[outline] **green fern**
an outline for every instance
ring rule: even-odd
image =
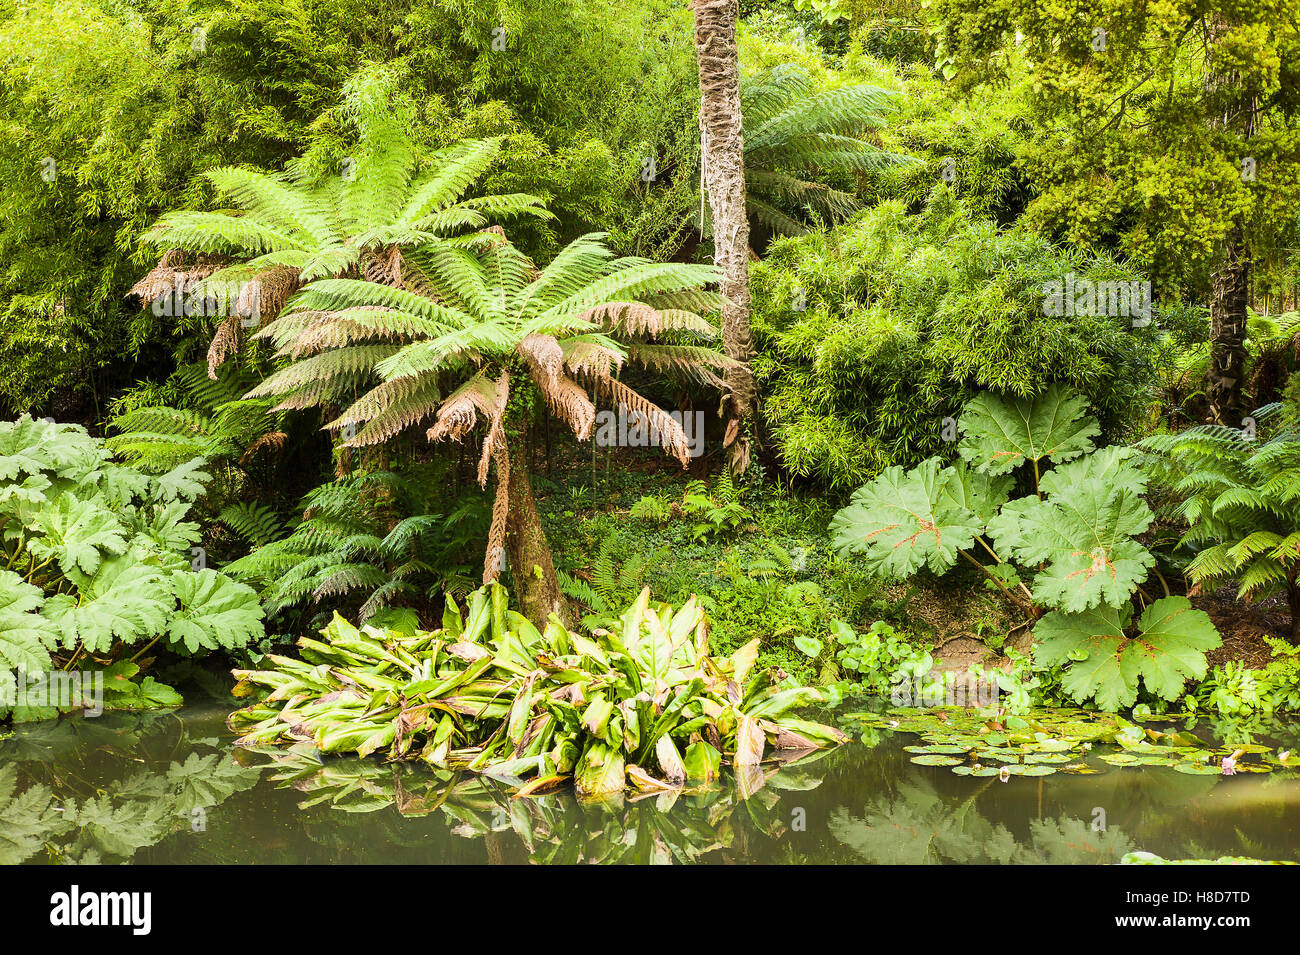
[[[463,576],[465,551],[478,547],[486,531],[487,509],[464,502],[449,516],[428,510],[428,501],[438,500],[446,479],[443,466],[431,463],[394,471],[367,472],[338,479],[311,490],[302,501],[302,517],[285,537],[273,532],[281,525],[268,507],[227,508],[221,519],[234,533],[259,545],[248,554],[224,567],[225,572],[256,587],[269,615],[285,615],[355,609],[363,621],[386,609],[404,607],[430,617],[446,592],[462,592],[467,581]]]
[[[914,158],[885,151],[869,139],[871,132],[883,127],[896,107],[892,93],[872,86],[858,85],[815,93],[811,76],[796,64],[782,64],[773,69],[743,81],[741,93],[744,134],[746,201],[750,218],[778,235],[796,235],[807,231],[809,218],[831,221],[846,218],[861,208],[852,188],[855,178],[892,166],[915,163]],[[705,222],[703,232],[711,233],[711,223]]]
[[[1243,430],[1207,425],[1171,435],[1157,435],[1144,440],[1140,446],[1152,452],[1155,473],[1170,490],[1184,501],[1178,511],[1189,525],[1182,541],[1197,553],[1187,568],[1191,578],[1209,585],[1235,579],[1242,599],[1253,599],[1277,592],[1286,594],[1291,613],[1293,636],[1300,636],[1300,430],[1280,420],[1279,404],[1259,409]]]

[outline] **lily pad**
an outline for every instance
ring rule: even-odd
[[[1172,767],[1177,771],[1185,774],[1196,775],[1219,775],[1222,771],[1220,767],[1216,765],[1189,761],[1190,762],[1182,762]]]
[[[963,760],[951,755],[937,754],[924,754],[911,757],[911,762],[918,765],[931,766],[956,766],[962,764]]]

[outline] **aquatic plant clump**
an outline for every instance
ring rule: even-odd
[[[230,715],[229,726],[242,733],[240,745],[312,742],[321,752],[369,755],[386,749],[388,757],[483,773],[520,787],[520,794],[548,794],[572,783],[580,797],[604,797],[632,788],[650,792],[711,784],[728,761],[739,776],[757,774],[769,748],[789,754],[837,745],[848,738],[836,729],[788,715],[797,708],[825,701],[822,692],[756,670],[757,638],[724,658],[709,655],[706,616],[694,597],[679,609],[651,602],[648,588],[614,623],[587,636],[566,629],[553,615],[543,633],[507,605],[507,591],[493,583],[471,594],[464,613],[449,596],[440,630],[409,633],[352,626],[337,614],[320,639],[300,639],[302,660],[273,655],[274,670],[236,670],[238,695],[266,687],[270,695]]]
[[[1122,716],[1069,708],[1037,710],[1023,716],[961,708],[894,708],[885,713],[860,712],[844,714],[846,722],[873,730],[918,734],[923,742],[903,747],[915,765],[948,767],[956,775],[982,777],[1045,776],[1057,773],[1090,774],[1105,772],[1105,767],[1164,767],[1189,775],[1234,775],[1238,773],[1277,773],[1288,778],[1300,764],[1300,756],[1256,742],[1212,743],[1184,730],[1155,728],[1126,720]]]

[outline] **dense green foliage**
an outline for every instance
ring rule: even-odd
[[[1212,584],[1235,580],[1242,599],[1257,599],[1279,591],[1286,596],[1292,619],[1292,637],[1300,635],[1300,433],[1292,423],[1279,420],[1281,408],[1274,406],[1260,410],[1248,423],[1248,430],[1209,426],[1189,429],[1178,434],[1152,436],[1141,443],[1161,457],[1160,473],[1183,502],[1178,513],[1190,525],[1181,542],[1197,551],[1186,572],[1196,581]]]
[[[274,514],[250,508],[223,511],[221,520],[254,549],[223,568],[224,572],[257,588],[267,615],[282,619],[282,628],[290,633],[303,629],[303,612],[318,608],[354,610],[361,622],[409,630],[432,616],[444,593],[462,594],[471,589],[479,543],[486,532],[489,512],[481,497],[469,498],[447,515],[436,509],[447,478],[447,468],[435,463],[350,475],[319,486],[307,494],[301,505],[302,518],[287,534]]]
[[[22,719],[53,715],[57,706],[26,706],[14,678],[38,677],[56,669],[103,670],[104,705],[112,707],[175,705],[180,697],[148,676],[133,684],[139,662],[156,644],[186,655],[243,648],[263,637],[262,610],[252,589],[204,565],[197,524],[185,518],[206,477],[200,459],[192,459],[155,478],[112,461],[109,453],[80,427],[24,417],[0,425],[0,523],[6,563],[0,574],[0,689],[11,703],[0,702],[0,713]],[[85,694],[64,704],[64,708],[98,705]]]
[[[548,199],[558,221],[521,234],[529,248],[553,252],[556,241],[603,227],[621,252],[668,253],[682,244],[697,198],[694,70],[686,11],[667,0],[510,2],[417,0],[378,10],[343,0],[244,1],[221,8],[150,0],[113,4],[84,0],[0,4],[0,95],[7,124],[0,159],[7,187],[0,202],[0,250],[4,254],[0,398],[11,413],[57,406],[61,414],[97,414],[113,391],[133,383],[132,375],[167,367],[171,352],[191,361],[207,344],[173,338],[173,329],[125,298],[143,261],[136,240],[162,211],[199,206],[214,199],[201,172],[238,163],[274,170],[309,146],[314,167],[334,173],[351,148],[345,89],[353,76],[379,62],[415,111],[409,118],[417,148],[424,154],[467,138],[507,137],[501,159],[484,186],[493,193],[535,193]],[[639,175],[646,157],[656,156],[658,176],[647,183]]]
[[[1208,616],[1185,597],[1169,595],[1153,602],[1143,597],[1144,611],[1134,624],[1132,603],[1156,561],[1138,538],[1155,516],[1142,498],[1148,478],[1133,462],[1135,451],[1118,446],[1092,451],[1097,423],[1086,419],[1084,402],[1055,385],[1037,399],[1007,401],[985,394],[968,403],[959,423],[963,463],[945,468],[933,457],[906,474],[896,465],[859,490],[830,526],[836,548],[845,554],[862,554],[876,572],[903,579],[925,568],[940,574],[952,568],[960,557],[977,566],[1007,597],[1035,616],[1050,608],[1036,623],[1035,662],[1045,667],[1066,665],[1063,687],[1078,702],[1094,696],[1099,707],[1112,710],[1135,703],[1140,686],[1166,701],[1180,697],[1187,679],[1200,679],[1207,671],[1204,653],[1221,642]],[[1009,501],[1014,482],[1007,472],[1032,467],[1032,494]],[[987,568],[975,557],[977,542],[995,566]],[[1032,588],[1022,581],[1032,574]]]
[[[709,657],[707,618],[693,600],[679,609],[650,603],[648,589],[606,629],[588,636],[567,630],[554,617],[542,632],[507,606],[508,596],[498,584],[471,593],[464,612],[450,599],[439,630],[406,634],[355,628],[337,616],[319,640],[300,639],[304,661],[272,656],[276,671],[238,671],[243,686],[272,690],[267,699],[231,715],[248,744],[310,738],[323,752],[356,752],[363,756],[386,748],[392,758],[419,759],[435,767],[453,766],[515,780],[532,779],[520,792],[547,792],[572,782],[581,797],[606,798],[629,788],[657,793],[716,780],[725,754],[742,775],[759,767],[765,749],[806,750],[844,741],[838,730],[788,716],[790,708],[822,700],[822,694],[788,679],[775,683],[755,667],[757,638],[727,658]]]
[[[744,0],[738,42],[759,406],[751,471],[718,473],[713,402],[744,349],[719,347],[712,228],[702,187],[698,73],[690,8],[676,0],[407,0],[377,9],[346,0],[0,0],[0,256],[0,418],[3,540],[0,662],[10,669],[90,668],[110,675],[110,706],[174,702],[155,656],[251,656],[324,627],[346,644],[412,648],[451,668],[434,632],[445,603],[504,573],[545,654],[562,655],[580,620],[606,657],[642,588],[711,621],[695,662],[751,656],[754,679],[878,693],[938,679],[948,638],[976,638],[1009,712],[1041,703],[1200,709],[1229,721],[1296,706],[1294,654],[1272,640],[1284,594],[1299,627],[1296,245],[1300,203],[1293,0],[1219,7],[1197,0],[1066,9],[1036,0]],[[1283,401],[1234,430],[1202,428],[1223,343],[1225,262],[1244,254],[1235,309],[1244,408]],[[678,465],[597,440],[604,408],[644,418]],[[1259,625],[1250,667],[1215,652],[1230,590]],[[371,733],[411,743],[406,710],[387,699]],[[494,631],[491,653],[505,661],[534,634],[516,625]],[[698,448],[666,409],[705,418]],[[636,712],[635,681],[622,670],[614,704]],[[488,745],[495,711],[454,745]],[[593,730],[566,737],[581,749],[618,742]],[[420,730],[433,750],[450,738],[432,719]],[[552,748],[541,775],[573,767]],[[621,747],[636,762],[650,755],[644,740]],[[580,776],[615,766],[592,755]],[[31,419],[45,411],[89,429]],[[280,674],[313,668],[279,657]]]
[[[991,222],[975,221],[940,188],[922,216],[909,216],[898,202],[883,203],[843,227],[777,243],[768,259],[754,268],[756,334],[762,352],[755,368],[768,390],[765,406],[776,450],[786,469],[836,488],[852,487],[891,465],[909,466],[943,449],[954,433],[948,422],[978,390],[987,389],[1011,396],[1030,397],[1059,382],[1087,396],[1111,441],[1125,436],[1141,416],[1165,346],[1153,320],[1145,326],[1137,315],[1046,315],[1044,286],[1074,271],[1081,281],[1137,282],[1138,276],[1108,260],[1064,256],[1032,233],[999,232]]]
[[[1033,226],[1076,247],[1114,249],[1150,275],[1160,288],[1178,294],[1204,293],[1222,254],[1222,242],[1241,226],[1269,285],[1293,286],[1296,274],[1284,247],[1293,246],[1298,226],[1300,132],[1295,125],[1300,93],[1296,67],[1300,36],[1293,28],[1298,8],[1292,0],[1224,5],[1198,0],[1170,2],[1101,2],[1082,12],[1041,0],[943,0],[935,6],[940,45],[965,86],[981,80],[1010,81],[1025,91],[1031,117],[1017,159],[1035,188],[1025,214]]]

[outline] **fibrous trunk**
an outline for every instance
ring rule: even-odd
[[[1211,312],[1211,360],[1205,384],[1211,422],[1230,427],[1242,427],[1246,411],[1244,390],[1247,355],[1245,344],[1251,289],[1250,251],[1239,212],[1224,240],[1222,260],[1213,277]],[[1234,69],[1218,69],[1209,74],[1207,88],[1211,125],[1232,135],[1244,149],[1256,132],[1257,104],[1253,96],[1241,89],[1240,78]],[[1231,30],[1232,24],[1222,13],[1214,13],[1210,29],[1210,42],[1217,46]]]
[[[498,499],[494,508],[493,532],[489,538],[488,566],[485,570],[485,579],[494,578],[500,554],[496,544],[500,522],[504,517],[504,543],[505,557],[512,574],[513,592],[523,614],[540,629],[545,627],[549,614],[555,612],[566,625],[572,622],[561,590],[549,547],[532,492],[528,464],[527,442],[521,432],[511,435],[508,451],[502,449],[494,456],[497,465]],[[501,496],[501,483],[504,479],[506,493]]]
[[[725,353],[738,363],[726,376],[727,393],[723,405],[730,459],[735,470],[743,470],[748,460],[748,442],[740,433],[740,422],[751,414],[757,393],[749,364],[752,354],[752,338],[749,325],[750,295],[748,281],[749,232],[745,198],[742,120],[736,38],[737,0],[693,0],[695,35],[701,99],[700,117],[703,173],[713,221],[714,263],[722,270],[721,291],[728,301],[722,311],[722,333]]]
[[[1288,600],[1291,617],[1291,637],[1293,643],[1300,643],[1300,580],[1293,574],[1288,584]]]
[[[1213,278],[1213,296],[1211,306],[1211,358],[1206,391],[1213,423],[1241,428],[1246,412],[1243,390],[1247,353],[1245,345],[1250,297],[1250,263],[1240,224],[1233,227],[1226,240],[1224,259]]]

